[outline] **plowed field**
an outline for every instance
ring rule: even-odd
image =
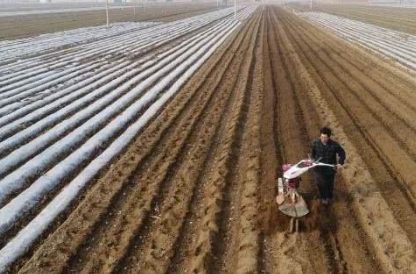
[[[274,6],[261,6],[204,64],[140,133],[126,150],[38,240],[30,250],[9,268],[8,273],[231,273],[416,273],[416,137],[416,82],[411,75],[387,62],[322,30],[284,9]],[[336,177],[335,199],[329,208],[320,204],[316,186],[311,175],[303,176],[300,190],[312,212],[301,220],[300,233],[287,233],[289,220],[279,212],[275,203],[277,177],[281,176],[280,166],[284,163],[294,163],[308,155],[312,143],[323,125],[331,126],[335,138],[347,150],[347,162]]]

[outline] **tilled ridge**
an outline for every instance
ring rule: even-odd
[[[243,75],[236,88],[241,91],[237,98],[236,105],[233,107],[239,111],[232,114],[233,125],[227,128],[231,130],[226,136],[226,143],[231,140],[225,165],[228,170],[222,178],[214,173],[213,179],[218,183],[222,183],[226,185],[225,192],[222,203],[222,208],[217,221],[219,226],[218,237],[214,240],[213,251],[213,264],[210,268],[211,273],[230,273],[244,271],[244,262],[242,262],[243,266],[239,269],[230,269],[229,264],[238,265],[238,251],[240,247],[240,242],[239,231],[242,225],[240,221],[241,212],[243,191],[244,184],[242,175],[246,175],[247,158],[246,160],[243,149],[245,134],[249,117],[249,110],[255,102],[251,101],[253,94],[252,86],[256,57],[255,59],[262,14],[258,16],[253,33],[250,38],[250,46],[242,69],[238,75]],[[257,258],[251,258],[249,265],[257,264]],[[253,242],[254,247],[257,248],[257,243]],[[256,241],[256,238],[251,239]]]
[[[272,273],[278,271],[278,259],[274,259],[274,246],[271,237],[276,231],[278,226],[277,219],[279,213],[276,212],[275,196],[277,195],[276,184],[278,173],[278,167],[281,166],[281,156],[280,147],[278,143],[277,117],[277,97],[275,93],[276,87],[271,68],[272,58],[264,58],[262,71],[263,81],[262,87],[263,89],[263,97],[260,128],[261,132],[261,160],[260,164],[261,168],[260,187],[259,191],[260,199],[260,205],[259,203],[261,217],[260,222],[260,252],[262,260],[260,266],[260,273]],[[264,57],[270,57],[270,50],[275,48],[271,41],[270,32],[273,27],[269,24],[267,10],[263,19],[266,21],[264,25],[263,48],[262,52]]]
[[[304,158],[308,153],[309,143],[309,139],[305,130],[306,126],[299,104],[296,92],[304,92],[296,78],[290,56],[283,40],[281,28],[275,17],[273,9],[268,9],[268,16],[270,28],[269,38],[272,43],[278,46],[274,48],[270,47],[271,65],[271,71],[274,83],[276,100],[277,142],[279,144],[281,153],[280,158],[280,163],[295,163],[300,159]],[[275,224],[281,232],[270,238],[271,243],[276,251],[275,256],[277,271],[288,271],[312,273],[315,271],[322,273],[328,273],[332,265],[336,265],[335,260],[332,255],[332,249],[326,247],[319,230],[310,229],[307,236],[302,234],[296,235],[288,235],[284,232],[289,229],[289,222],[290,218],[278,212],[276,204],[276,214],[280,214]],[[312,185],[310,176],[305,175],[302,180],[301,189],[306,195],[305,198],[309,197],[308,202],[312,212],[307,218],[316,218],[316,214],[321,214],[315,210],[315,201],[311,199],[316,191]],[[293,263],[285,264],[279,264],[279,261],[287,261]],[[279,165],[278,174],[281,177],[281,170]],[[308,221],[313,225],[314,219]]]
[[[221,203],[229,193],[230,189],[226,183],[229,178],[230,168],[229,164],[235,151],[236,141],[240,139],[239,134],[239,127],[244,124],[244,105],[247,104],[247,92],[246,81],[236,81],[233,86],[234,94],[233,102],[224,116],[224,121],[221,125],[220,132],[215,148],[203,176],[203,185],[201,201],[196,204],[197,210],[191,220],[196,223],[192,230],[195,234],[191,239],[187,237],[186,251],[183,251],[186,257],[181,260],[179,266],[174,267],[177,273],[182,273],[183,268],[190,273],[205,273],[211,270],[215,258],[213,254],[214,251],[213,242],[221,243],[221,226],[219,222],[224,221],[229,221],[222,218],[221,211],[225,205]],[[231,79],[237,80],[235,74],[247,76],[252,62],[252,53],[254,46],[255,31],[258,29],[260,15],[257,15],[251,24],[249,31],[244,42],[245,46],[242,52],[238,53],[240,65],[238,65],[238,69],[233,72]]]
[[[227,110],[238,110],[238,108],[234,108],[235,98],[235,93],[240,90],[235,88],[236,78],[227,73],[225,81],[216,87],[216,92],[229,100],[223,100],[223,104],[216,104],[207,110],[212,112],[207,120],[196,133],[192,149],[187,155],[186,161],[180,168],[179,172],[171,179],[174,184],[167,198],[159,208],[161,213],[153,224],[149,225],[148,230],[133,250],[127,264],[128,273],[163,273],[167,272],[170,261],[176,251],[175,247],[185,223],[186,215],[191,209],[191,201],[196,192],[204,182],[205,176],[204,171],[206,168],[210,153],[213,148],[213,143],[222,133],[220,129],[225,117],[227,117]]]
[[[207,174],[212,171],[212,167],[218,156],[219,148],[213,148],[208,158],[200,179],[200,186],[196,191],[192,200],[191,209],[187,214],[184,225],[177,243],[175,255],[167,272],[170,273],[182,273],[184,269],[186,271],[193,266],[189,266],[189,259],[193,259],[194,246],[196,239],[195,235],[199,230],[201,225],[205,225],[212,220],[210,218],[211,211],[207,208],[211,208],[212,204],[205,201],[207,199],[211,199],[215,198],[215,189],[210,189],[210,181]],[[240,41],[236,43],[236,48],[230,66],[226,69],[234,68],[238,71],[242,67],[243,57],[247,52],[249,44],[249,40],[255,27],[255,20],[251,20],[245,29],[244,36],[240,36]],[[223,92],[231,90],[233,91],[231,102],[235,102],[235,98],[239,91],[236,89],[237,79],[234,73],[228,73],[226,78],[227,80],[224,84],[218,87],[218,90],[223,90]],[[227,127],[227,122],[234,109],[230,104],[223,116],[219,130],[215,140],[216,147],[223,139],[224,133]],[[207,196],[207,192],[212,194]]]
[[[234,255],[236,262],[236,266],[235,273],[260,273],[265,268],[262,266],[263,260],[262,255],[260,252],[261,246],[260,239],[260,221],[263,217],[259,211],[260,199],[259,191],[260,189],[260,162],[261,154],[260,135],[261,107],[263,103],[263,74],[262,70],[263,66],[263,55],[264,31],[265,17],[263,11],[260,29],[256,33],[257,39],[252,69],[250,72],[248,87],[251,91],[250,103],[248,109],[246,126],[243,138],[240,159],[243,159],[242,163],[239,167],[238,181],[242,183],[239,210],[240,215],[239,220],[240,224],[237,231],[238,245]]]

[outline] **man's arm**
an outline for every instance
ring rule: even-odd
[[[312,150],[311,155],[312,159],[316,160],[316,148],[315,141],[313,141],[312,144]]]
[[[341,165],[343,165],[345,161],[346,155],[345,151],[342,147],[342,146],[338,144],[337,147],[336,153],[337,153],[339,157],[338,162]]]

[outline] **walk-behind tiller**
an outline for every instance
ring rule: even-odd
[[[283,178],[278,178],[278,196],[276,197],[276,201],[278,205],[279,210],[284,214],[291,217],[289,231],[291,232],[295,231],[299,231],[299,218],[304,216],[308,214],[309,210],[307,205],[303,198],[296,189],[299,187],[300,176],[308,170],[318,166],[325,166],[334,167],[334,165],[327,164],[319,162],[319,160],[315,161],[311,159],[304,159],[294,165],[286,164],[282,166],[283,174]]]

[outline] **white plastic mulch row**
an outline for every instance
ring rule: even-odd
[[[184,58],[188,58],[193,52],[191,48],[194,44],[201,43],[199,36],[195,36],[193,41],[187,41],[167,52],[166,57],[154,66],[152,61],[141,71],[132,67],[129,72],[96,90],[90,93],[84,98],[72,103],[35,124],[23,130],[0,143],[0,154],[9,151],[20,144],[24,144],[0,160],[0,178],[10,169],[20,164],[47,147],[46,151],[38,155],[39,161],[31,161],[8,175],[0,183],[0,203],[8,194],[21,186],[33,173],[38,171],[49,162],[53,162],[55,157],[64,153],[82,142],[84,136],[89,135],[106,123],[128,104],[136,99],[162,76],[180,64]],[[40,136],[37,135],[58,121],[60,123]],[[63,119],[73,109],[81,109],[69,118]],[[49,145],[73,129],[73,131],[58,142],[51,146]],[[205,35],[215,35],[217,28],[203,34]],[[88,122],[79,127],[80,122],[92,118]],[[37,136],[37,138],[25,145],[26,141]],[[53,153],[47,155],[48,150]],[[97,100],[98,95],[103,96]],[[116,84],[122,84],[118,88]]]
[[[147,28],[161,23],[147,22],[139,22],[135,23],[129,22],[123,23],[114,23],[108,28],[105,26],[89,27],[53,33],[44,34],[34,37],[9,41],[0,41],[0,46],[2,50],[0,53],[0,60],[5,57],[9,58],[22,56],[26,54],[38,54],[44,51],[75,44],[88,42],[116,35],[120,35],[127,32]]]
[[[69,81],[58,84],[55,81],[54,86],[50,87],[51,81],[57,77],[45,77],[44,73],[40,76],[36,75],[29,77],[24,81],[19,80],[3,87],[6,91],[0,94],[0,114],[3,114],[0,118],[0,139],[15,132],[22,127],[39,119],[60,107],[65,106],[70,103],[75,99],[85,95],[95,89],[97,89],[98,82],[105,82],[104,77],[97,81],[97,76],[91,77],[91,72],[98,74],[108,73],[107,82],[120,76],[124,69],[120,68],[120,70],[113,73],[112,68],[108,68],[107,61],[94,61],[87,64],[86,70],[91,69],[90,73],[83,71],[82,76],[74,83]],[[93,66],[98,66],[93,62],[98,62],[102,65],[99,69],[93,70]],[[64,72],[68,73],[74,70],[73,66],[69,66]],[[76,54],[64,57],[70,60],[69,57],[78,58],[80,57]],[[58,73],[63,76],[57,79],[63,79],[68,78],[65,73]],[[164,41],[158,43],[169,41],[170,36],[167,34]],[[137,36],[135,39],[144,40],[143,36]],[[129,62],[125,60],[123,65],[128,66]],[[113,61],[110,63],[117,66],[117,62]],[[171,30],[171,24],[168,24],[168,30]],[[35,80],[31,83],[26,83],[31,79]],[[73,65],[78,69],[84,65],[79,66]],[[140,60],[140,64],[147,60]],[[153,62],[159,58],[157,57],[152,60]],[[20,91],[23,85],[24,92]],[[121,58],[122,61],[128,58]],[[38,86],[45,88],[42,90]],[[149,44],[154,46],[154,43]],[[75,80],[72,77],[71,81]]]
[[[200,17],[192,17],[167,24],[151,27],[151,25],[143,25],[139,22],[137,27],[130,30],[128,34],[117,37],[117,34],[122,34],[126,32],[125,28],[120,27],[110,36],[98,36],[95,40],[99,40],[95,42],[87,41],[91,43],[49,53],[50,49],[56,48],[56,45],[52,43],[49,48],[43,45],[51,38],[40,36],[29,40],[25,39],[20,43],[14,41],[1,46],[2,50],[0,53],[0,63],[9,62],[14,63],[0,66],[0,82],[11,76],[2,76],[11,74],[15,71],[22,73],[21,69],[28,70],[33,70],[33,67],[38,67],[42,64],[52,65],[51,61],[61,62],[60,66],[53,66],[52,68],[59,67],[68,63],[62,62],[69,58],[74,61],[73,54],[77,55],[79,61],[89,57],[93,54],[103,57],[112,57],[110,53],[115,52],[119,54],[122,49],[130,50],[129,45],[145,44],[149,38],[171,36],[177,34],[182,34],[186,31],[224,17],[232,13],[231,8],[220,12],[214,12],[206,14]],[[71,35],[71,41],[76,39],[79,34],[79,41],[84,41],[85,35],[89,33],[89,28],[76,31]],[[43,54],[35,58],[27,59],[28,55],[37,55],[48,49],[47,54]],[[19,57],[25,57],[26,59],[20,61]],[[142,29],[146,26],[149,28]],[[68,46],[72,44],[65,44]]]
[[[14,133],[22,127],[34,122],[49,114],[54,111],[71,103],[77,103],[73,100],[84,96],[93,90],[97,89],[99,81],[103,84],[104,83],[121,76],[120,75],[126,69],[122,68],[115,72],[112,68],[108,68],[107,61],[94,61],[81,65],[68,66],[64,72],[57,73],[53,76],[49,76],[50,70],[44,74],[30,76],[24,81],[18,80],[2,87],[0,90],[4,90],[0,95],[0,128],[0,140]],[[167,43],[172,38],[164,31],[165,36],[163,40],[152,37],[160,43]],[[102,78],[98,81],[96,76],[91,77],[91,73],[98,74],[102,74],[108,72],[108,79]],[[72,72],[74,74],[81,74],[79,79],[68,77],[67,74]],[[64,57],[71,62],[70,56],[74,59],[80,58],[78,54],[73,54]],[[120,61],[127,67],[129,62],[122,57]],[[143,36],[137,35],[136,40],[144,40]],[[141,66],[146,60],[142,59],[138,61]],[[168,31],[171,30],[172,24],[167,24]],[[117,65],[117,61],[113,60],[110,64]],[[96,69],[97,63],[102,66]],[[152,61],[158,60],[157,55]],[[145,38],[151,40],[152,36]],[[27,83],[32,78],[33,82]],[[154,29],[152,33],[158,33]],[[147,45],[155,45],[154,42]],[[194,26],[200,27],[199,23]],[[130,36],[129,33],[124,36]],[[70,80],[65,82],[66,78]],[[61,119],[66,118],[63,115]],[[194,31],[194,28],[189,29]],[[60,75],[57,78],[56,74]]]
[[[85,188],[94,176],[114,159],[137,134],[160,110],[164,105],[213,53],[241,23],[230,18],[218,21],[210,28],[202,31],[172,48],[159,56],[157,61],[148,61],[139,68],[140,72],[122,84],[113,91],[108,91],[107,95],[91,103],[86,107],[41,135],[21,146],[13,153],[0,160],[0,167],[3,160],[12,158],[19,161],[19,154],[23,157],[27,157],[28,161],[0,181],[0,201],[10,192],[17,189],[39,171],[44,174],[38,178],[26,189],[0,209],[0,237],[5,233],[31,209],[37,205],[47,193],[57,188],[65,178],[81,167],[85,166],[75,178],[65,186],[51,202],[24,228],[0,250],[0,273],[5,271],[9,265],[28,250],[33,243],[47,228],[60,213],[65,210],[83,188]],[[92,108],[101,109],[97,114],[88,118],[80,125],[73,127],[79,117],[88,113]],[[256,6],[239,11],[238,17],[240,20],[248,18],[255,10]],[[58,128],[70,127],[69,132],[61,131],[65,136],[60,136]],[[110,98],[114,100],[103,108],[101,103]],[[63,160],[56,162],[61,152],[65,151]],[[85,134],[88,130],[92,135],[85,140]],[[118,98],[107,97],[118,93]],[[31,159],[33,150],[36,155]],[[132,64],[132,70],[136,69]],[[100,155],[94,155],[101,151]]]
[[[0,74],[10,70],[15,67],[18,68],[25,68],[27,63],[38,61],[50,61],[51,56],[62,60],[62,54],[66,55],[68,51],[71,53],[76,50],[77,54],[81,51],[86,51],[91,52],[91,48],[100,53],[108,54],[107,50],[112,50],[117,49],[118,51],[123,47],[128,46],[119,42],[138,44],[147,42],[138,38],[142,36],[145,38],[149,36],[157,36],[161,37],[170,34],[180,33],[182,29],[198,27],[198,25],[205,24],[210,21],[220,19],[231,14],[234,11],[230,8],[215,12],[208,13],[201,16],[196,16],[166,24],[144,29],[142,28],[152,26],[141,23],[137,23],[136,29],[133,26],[128,35],[123,35],[122,39],[119,37],[101,37],[106,39],[100,39],[99,34],[97,43],[90,43],[85,46],[80,46],[73,49],[63,49],[58,52],[48,54],[29,60],[21,60],[15,59],[23,54],[35,54],[37,55],[45,49],[43,44],[49,40],[50,36],[41,36],[31,39],[24,39],[16,41],[4,42],[1,46],[2,50],[0,53],[0,63],[7,61],[18,61],[13,65],[9,65],[0,67]],[[76,36],[80,35],[79,40],[85,39],[85,35],[89,33],[89,28],[83,28],[70,35],[72,40],[77,39]],[[123,26],[114,31],[114,35],[121,34],[127,31]],[[56,47],[52,43],[51,48]],[[170,32],[166,33],[167,29]],[[50,35],[55,37],[55,34]],[[129,23],[129,25],[135,23]]]
[[[139,53],[153,47],[165,44],[185,34],[196,30],[233,13],[232,8],[218,12],[209,13],[202,16],[186,19],[141,30],[128,32],[114,37],[110,37],[89,43],[75,46],[69,52],[57,50],[59,54],[47,53],[8,64],[1,67],[6,74],[0,77],[0,114],[10,114],[15,111],[40,101],[47,103],[49,97],[74,85],[74,77],[68,77],[69,73],[78,74],[80,78],[75,80],[78,82],[89,79],[88,70],[93,71],[96,66],[110,61],[113,63],[115,59],[122,59],[131,60],[130,54]],[[84,67],[83,71],[79,70]]]
[[[310,12],[303,12],[297,14],[306,17],[311,21],[324,26],[332,30],[339,35],[349,41],[355,42],[377,52],[396,59],[400,62],[416,70],[416,36],[400,32],[353,20],[324,13]]]
[[[57,52],[47,53],[31,58],[27,58],[23,60],[16,60],[12,63],[0,67],[0,95],[8,100],[12,100],[19,108],[29,103],[32,99],[33,94],[37,98],[44,99],[44,96],[38,96],[37,87],[45,82],[45,77],[49,77],[48,82],[53,79],[61,84],[65,83],[65,74],[79,67],[84,63],[88,65],[92,65],[91,60],[95,62],[106,62],[109,60],[113,61],[120,58],[132,59],[131,54],[139,53],[147,50],[151,47],[160,46],[189,32],[194,31],[211,23],[232,14],[233,9],[227,9],[217,12],[209,13],[204,15],[186,19],[171,23],[148,28],[143,30],[135,31],[114,37],[110,37],[89,43],[72,47],[68,50],[58,50]],[[25,93],[16,95],[15,84],[25,89]],[[0,109],[1,107],[1,101],[5,99],[0,99]],[[54,87],[59,89],[59,84]],[[10,96],[16,96],[12,98],[6,98]],[[40,73],[33,73],[37,71]]]

